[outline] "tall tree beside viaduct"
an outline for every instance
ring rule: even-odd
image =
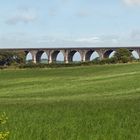
[[[132,60],[132,55],[130,51],[128,49],[124,48],[120,48],[118,49],[117,49],[114,55],[115,58],[120,62],[126,63]]]

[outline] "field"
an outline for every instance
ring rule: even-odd
[[[140,140],[140,63],[135,64],[119,64],[115,65],[93,66],[50,69],[4,70],[0,70],[0,113],[6,112],[8,119],[7,127],[10,132],[10,140]]]

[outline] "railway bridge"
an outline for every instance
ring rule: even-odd
[[[42,58],[43,53],[47,53],[46,54],[48,58],[48,63],[51,63],[56,62],[57,57],[59,53],[62,53],[64,58],[64,63],[69,63],[73,61],[73,57],[76,52],[79,52],[81,58],[81,62],[85,62],[90,61],[91,54],[92,55],[95,51],[98,55],[100,60],[101,59],[108,58],[112,52],[116,51],[116,49],[121,48],[125,48],[129,50],[131,52],[135,51],[139,57],[140,59],[140,46],[135,46],[137,47],[131,46],[127,47],[86,47],[78,48],[80,47],[70,48],[1,48],[0,51],[8,51],[25,52],[25,58],[29,53],[31,54],[33,63],[39,63],[41,60],[41,56]]]

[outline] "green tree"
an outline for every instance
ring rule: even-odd
[[[20,64],[25,62],[25,53],[24,52],[20,52],[6,51],[1,51],[0,54],[0,65],[2,66],[6,65],[10,65],[14,63],[15,65],[15,63]]]
[[[132,60],[132,56],[131,58],[132,55],[130,51],[128,49],[124,48],[120,48],[118,49],[117,49],[114,55],[114,57],[118,60],[116,61],[126,63]]]

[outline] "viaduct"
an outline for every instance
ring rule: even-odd
[[[29,52],[32,56],[32,61],[35,63],[39,63],[41,59],[42,54],[45,52],[47,54],[48,58],[48,63],[52,63],[56,61],[57,57],[60,52],[63,54],[64,58],[64,63],[69,63],[73,61],[73,57],[76,52],[80,52],[79,53],[81,57],[81,62],[91,61],[90,60],[90,58],[93,53],[96,52],[98,53],[100,59],[108,58],[111,53],[115,51],[119,48],[125,48],[129,50],[131,52],[136,51],[140,59],[140,46],[136,46],[138,47],[95,47],[75,48],[77,47],[73,48],[14,48],[0,49],[0,51],[8,51],[25,52],[25,56],[27,56]]]

